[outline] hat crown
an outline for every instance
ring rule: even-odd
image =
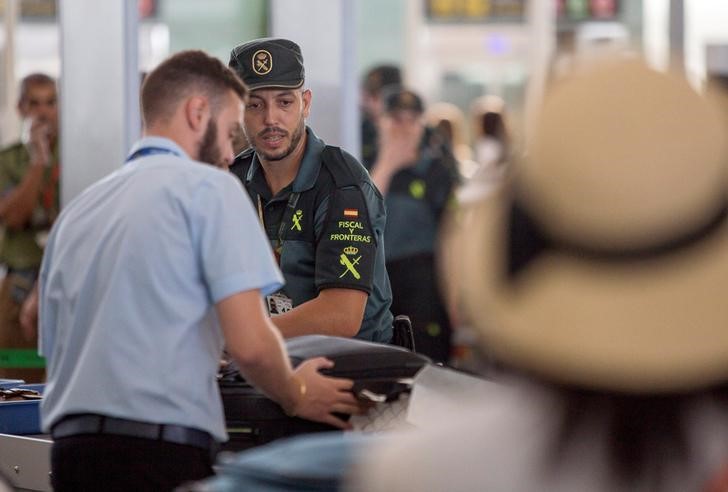
[[[250,90],[269,88],[297,88],[303,85],[305,77],[303,58],[300,47],[294,42],[283,38],[260,38],[241,44],[232,50],[229,65],[247,85]]]
[[[487,350],[501,360],[550,381],[601,390],[638,393],[683,392],[728,381],[728,316],[724,293],[728,285],[728,223],[726,219],[726,159],[725,128],[719,114],[680,77],[654,72],[638,61],[620,61],[574,75],[554,85],[548,93],[529,148],[529,157],[514,174],[516,199],[506,186],[465,216],[450,266],[453,285],[460,289],[467,317],[480,335]],[[507,268],[516,251],[527,252],[531,260],[514,275]],[[523,208],[529,220],[517,221]]]
[[[719,114],[681,78],[656,72],[637,61],[621,61],[604,65],[556,84],[547,96],[537,125],[529,160],[523,164],[518,175],[527,207],[543,227],[556,237],[588,246],[623,248],[642,247],[668,239],[713,215],[716,209],[725,205],[725,172],[726,142]]]

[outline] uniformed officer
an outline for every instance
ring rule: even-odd
[[[250,93],[244,117],[244,130],[251,147],[237,157],[231,169],[242,181],[256,206],[286,281],[285,288],[267,299],[270,311],[284,336],[289,337],[314,333],[353,337],[380,342],[389,342],[392,333],[391,292],[384,261],[383,238],[386,217],[383,200],[366,171],[352,156],[336,147],[328,146],[304,123],[312,105],[312,91],[304,87],[304,67],[300,47],[288,39],[263,38],[241,44],[232,51],[230,65],[250,88]]]
[[[435,263],[436,239],[443,214],[451,200],[453,189],[457,181],[456,162],[451,152],[433,132],[426,129],[422,116],[424,108],[421,98],[414,92],[401,88],[390,88],[384,95],[384,111],[379,120],[379,152],[371,171],[373,180],[385,197],[388,218],[385,236],[386,264],[393,291],[393,312],[409,315],[412,321],[417,351],[443,362],[448,360],[450,347],[450,323],[438,287]]]
[[[0,377],[23,379],[30,382],[40,382],[44,375],[43,362],[36,354],[37,341],[34,333],[24,334],[19,323],[21,307],[31,291],[39,271],[46,235],[59,211],[58,188],[59,171],[58,158],[58,122],[56,82],[46,74],[35,73],[25,77],[21,83],[17,109],[24,122],[22,139],[0,151],[0,227],[4,229],[4,237],[0,234],[0,261],[7,269],[7,274],[0,285],[0,342],[1,358]]]

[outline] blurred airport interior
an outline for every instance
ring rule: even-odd
[[[310,118],[325,139],[359,154],[359,84],[364,73],[374,65],[385,63],[401,66],[405,84],[423,95],[427,105],[447,102],[460,110],[466,122],[461,131],[463,141],[472,148],[480,134],[477,113],[482,96],[494,96],[503,100],[515,149],[521,148],[528,132],[528,116],[535,111],[546,82],[574,65],[617,51],[643,55],[654,68],[681,70],[699,90],[713,77],[728,72],[728,31],[723,28],[728,17],[728,3],[721,0],[525,0],[312,0],[304,3],[291,0],[152,0],[95,2],[90,0],[0,0],[0,88],[0,145],[16,140],[21,129],[14,107],[19,79],[36,70],[60,77],[62,105],[80,108],[83,101],[91,108],[98,108],[101,101],[120,101],[103,114],[90,114],[88,108],[63,114],[63,128],[87,128],[90,116],[98,129],[89,137],[93,150],[122,155],[139,133],[136,101],[138,74],[149,70],[169,54],[187,48],[202,48],[226,61],[231,47],[244,40],[267,35],[291,37],[301,43],[308,68],[308,85],[314,90],[318,109]],[[81,135],[67,130],[62,138],[64,162],[76,162],[64,168],[63,202],[112,169],[88,169],[85,156],[72,141]],[[103,132],[105,122],[119,138],[111,143]]]

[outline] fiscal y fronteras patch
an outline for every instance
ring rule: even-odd
[[[364,224],[360,221],[348,220],[340,220],[337,224],[340,232],[330,234],[330,240],[335,241],[359,242],[370,243],[372,238],[369,234],[365,234]]]
[[[351,246],[347,246],[343,251],[340,256],[340,264],[346,268],[338,278],[343,278],[347,273],[351,273],[354,278],[358,280],[361,279],[361,276],[355,268],[361,259],[361,254],[355,258],[353,258],[358,252],[358,248]],[[348,258],[351,256],[352,258]]]

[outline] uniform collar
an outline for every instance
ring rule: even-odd
[[[128,155],[130,156],[144,148],[158,148],[167,149],[181,156],[186,159],[190,159],[186,152],[175,142],[172,140],[164,137],[156,136],[148,136],[142,138],[135,143]]]
[[[309,190],[314,187],[319,175],[321,167],[321,155],[326,144],[314,133],[312,129],[306,126],[306,146],[304,153],[298,172],[291,185],[283,189],[297,193],[301,193]],[[270,191],[265,180],[262,167],[256,153],[254,153],[251,165],[246,176],[246,182],[252,185],[252,188],[262,197],[270,197]]]

